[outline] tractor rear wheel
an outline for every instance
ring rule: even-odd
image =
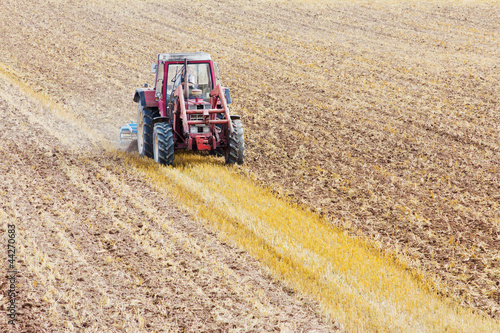
[[[137,140],[138,150],[140,155],[152,158],[153,157],[152,134],[153,130],[152,126],[153,118],[156,114],[150,109],[139,106],[138,111],[137,132]]]
[[[174,146],[173,135],[171,125],[167,122],[163,122],[161,123],[155,123],[153,131],[153,156],[155,161],[160,164],[167,165],[173,165],[174,159]]]
[[[233,133],[229,135],[228,146],[225,151],[225,160],[226,164],[232,164],[236,163],[240,165],[244,163],[244,136],[243,127],[239,119],[234,119],[236,120],[232,120]]]

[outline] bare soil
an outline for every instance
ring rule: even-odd
[[[132,189],[117,196],[92,168],[109,171],[104,175],[120,179],[119,164],[98,148],[72,154],[73,163],[57,155],[65,151],[53,135],[70,147],[75,142],[117,142],[118,127],[136,116],[132,89],[153,80],[148,70],[158,52],[207,51],[220,63],[223,83],[232,89],[232,113],[242,114],[246,133],[246,164],[257,179],[325,216],[329,221],[401,255],[430,278],[439,280],[439,291],[494,318],[500,318],[500,169],[500,79],[498,71],[500,11],[498,2],[422,2],[292,3],[242,0],[187,3],[167,1],[94,1],[84,4],[62,1],[6,1],[0,5],[0,33],[2,45],[1,62],[26,84],[60,104],[73,116],[69,121],[75,128],[62,132],[48,121],[36,126],[40,112],[28,122],[32,109],[11,98],[10,88],[2,88],[5,106],[18,109],[2,114],[2,153],[6,156],[2,184],[17,181],[20,187],[4,187],[2,197],[10,203],[2,209],[11,217],[27,211],[28,215],[18,223],[35,223],[40,230],[32,232],[42,240],[55,221],[47,215],[48,226],[40,225],[37,211],[26,208],[29,194],[40,200],[45,190],[37,188],[39,181],[54,186],[50,198],[60,189],[75,187],[73,195],[59,199],[56,210],[80,217],[71,228],[87,229],[81,248],[90,256],[106,235],[120,243],[123,232],[92,234],[84,223],[103,223],[103,227],[112,230],[112,212],[91,213],[108,194],[116,207],[122,207],[134,192],[153,193],[143,181],[135,179],[132,171],[121,170]],[[35,171],[46,163],[48,171],[73,169],[80,177],[72,180],[67,171],[60,186]],[[168,217],[170,204],[154,201],[154,196],[143,194],[151,208]],[[62,205],[78,194],[85,195],[74,204],[78,212]],[[81,175],[88,175],[90,192],[80,186]],[[301,328],[313,313],[302,309]],[[92,137],[77,138],[82,129],[91,129]],[[103,259],[112,256],[112,265],[116,265],[115,253],[103,253]],[[65,226],[58,231],[73,241]],[[227,257],[235,250],[220,245]],[[47,139],[37,137],[49,127]],[[98,305],[87,317],[98,316]],[[126,220],[127,212],[121,212],[118,221]],[[148,276],[162,277],[151,268]],[[40,149],[37,154],[27,153],[31,148]],[[102,193],[98,200],[88,196]],[[17,171],[16,163],[25,167]]]
[[[216,232],[209,230],[173,203],[171,198],[162,196],[137,174],[123,166],[122,158],[97,146],[96,142],[73,124],[61,118],[6,80],[1,79],[0,104],[2,108],[0,181],[2,237],[6,245],[7,223],[16,225],[18,282],[17,317],[18,324],[14,327],[8,325],[6,316],[1,315],[0,328],[1,332],[109,331],[146,332],[255,331],[310,331],[327,332],[336,330],[335,324],[327,323],[316,304],[276,281],[251,256],[218,239]],[[7,281],[2,277],[0,299],[3,313],[7,306]]]

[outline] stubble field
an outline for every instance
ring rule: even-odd
[[[0,5],[2,140],[1,219],[16,221],[20,228],[20,254],[26,266],[21,283],[25,326],[42,331],[55,327],[78,330],[160,330],[169,322],[172,330],[187,329],[295,330],[351,328],[349,324],[319,315],[321,307],[277,283],[252,258],[222,241],[174,198],[161,199],[160,192],[123,154],[114,151],[119,126],[135,117],[133,89],[153,80],[148,68],[159,52],[208,51],[221,67],[223,83],[231,89],[233,113],[243,116],[246,142],[246,165],[237,170],[295,202],[316,211],[327,222],[394,254],[428,280],[434,291],[498,323],[500,312],[500,72],[497,64],[500,57],[500,3],[496,1],[452,2],[284,2],[251,1],[223,2],[93,1],[85,3],[61,1],[6,1]],[[126,281],[118,288],[113,281]]]

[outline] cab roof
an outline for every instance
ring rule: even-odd
[[[189,61],[211,60],[211,57],[209,53],[203,52],[197,52],[195,53],[162,53],[158,54],[158,61],[170,62],[171,61],[183,61],[186,59]]]

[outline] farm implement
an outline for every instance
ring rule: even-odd
[[[224,155],[226,164],[242,164],[244,160],[244,136],[240,116],[230,114],[228,106],[231,102],[229,89],[221,87],[217,63],[213,62],[208,53],[199,52],[195,53],[180,53],[158,54],[157,61],[150,70],[155,74],[155,87],[149,88],[147,84],[142,88],[136,89],[133,100],[138,103],[137,123],[131,123],[122,127],[120,131],[120,143],[127,143],[137,138],[137,147],[140,155],[153,158],[158,163],[166,165],[173,165],[175,151],[179,149],[206,151],[213,154]]]
[[[121,127],[120,132],[120,145],[127,145],[131,143],[133,141],[137,140],[137,124],[131,121],[130,123]]]

